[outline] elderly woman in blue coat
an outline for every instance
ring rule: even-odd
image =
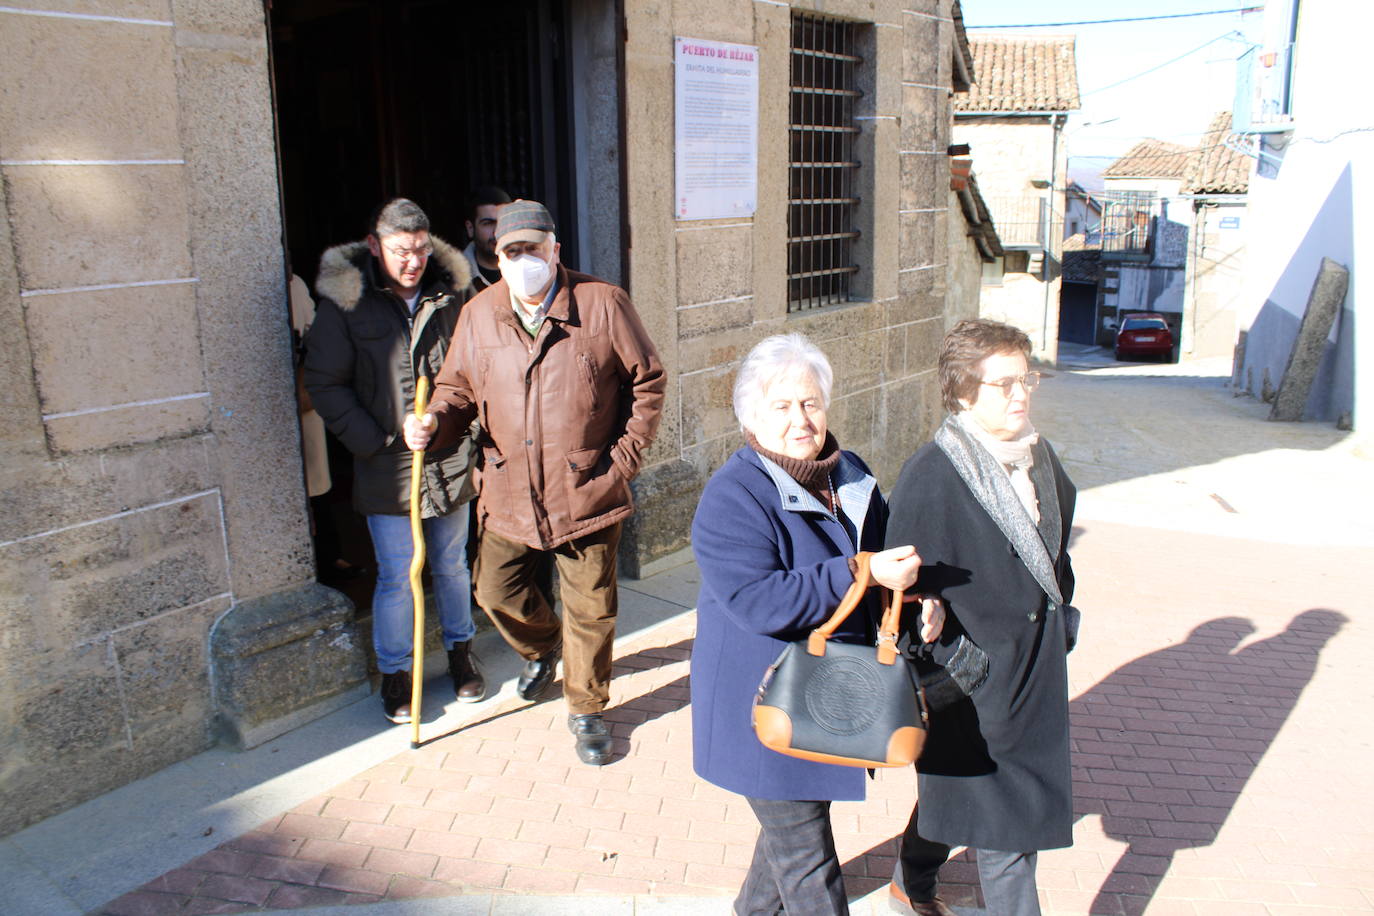
[[[737,914],[846,914],[848,909],[829,819],[832,800],[863,800],[865,770],[789,758],[763,747],[751,728],[751,703],[761,677],[789,641],[799,640],[829,617],[855,579],[851,559],[858,551],[873,551],[872,576],[885,587],[905,590],[915,583],[921,560],[911,545],[882,550],[887,513],[873,476],[859,457],[841,450],[826,424],[833,373],[825,355],[801,334],[765,338],[745,358],[734,386],[734,409],[748,443],[728,459],[705,486],[692,526],[692,544],[702,578],[691,673],[694,768],[703,779],[745,796],[761,825],[750,869],[733,908]],[[872,644],[880,609],[870,603],[850,616],[836,638]],[[921,637],[933,640],[943,619],[943,609],[930,602],[923,607]]]

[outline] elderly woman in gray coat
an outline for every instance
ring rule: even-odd
[[[947,417],[934,438],[906,463],[891,495],[887,544],[916,544],[923,560],[916,591],[943,597],[948,618],[930,661],[943,667],[961,688],[944,708],[933,709],[926,747],[918,765],[919,800],[904,835],[891,893],[895,910],[926,916],[953,916],[935,894],[936,873],[954,845],[974,847],[988,912],[997,916],[1033,916],[1039,912],[1035,879],[1036,851],[1072,845],[1072,817],[1066,656],[1076,635],[1077,612],[1070,607],[1074,581],[1067,550],[1076,492],[1049,443],[1038,437],[1029,419],[1030,396],[1040,377],[1028,369],[1029,338],[1017,328],[987,320],[967,320],[956,325],[946,337],[939,358],[939,375]]]

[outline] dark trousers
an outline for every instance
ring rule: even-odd
[[[762,827],[755,846],[752,862],[734,906],[736,916],[771,916],[784,912],[790,916],[847,916],[849,911],[829,817],[830,801],[781,801],[746,798]]]
[[[544,552],[485,530],[481,536],[474,576],[477,599],[507,642],[523,659],[534,660],[562,647],[564,692],[570,714],[601,713],[608,702],[618,601],[616,583],[617,553],[622,525],[617,523]],[[562,621],[554,611],[548,589],[548,561],[551,556],[558,573],[563,610]]]
[[[989,916],[1039,916],[1040,912],[1035,879],[1037,854],[981,849],[975,850],[981,886]],[[948,845],[920,837],[917,828],[918,805],[913,811],[902,839],[901,848],[894,872],[894,883],[914,902],[930,901],[935,895],[938,870],[948,858],[951,849]]]

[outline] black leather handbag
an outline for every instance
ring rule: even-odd
[[[875,647],[830,640],[837,628],[860,603],[872,583],[869,566],[871,553],[858,553],[855,581],[832,616],[805,640],[789,644],[766,671],[755,696],[752,722],[757,737],[767,748],[789,756],[823,763],[870,768],[908,766],[918,758],[925,742],[927,718],[923,700],[905,659],[898,653],[897,640],[903,594],[895,591],[883,616]]]

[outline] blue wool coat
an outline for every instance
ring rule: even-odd
[[[750,797],[777,800],[862,800],[865,770],[804,761],[767,750],[753,734],[750,709],[760,678],[789,642],[798,640],[829,617],[853,582],[847,559],[858,551],[882,549],[887,509],[866,464],[847,451],[832,477],[845,521],[835,516],[776,465],[746,447],[736,452],[712,477],[703,491],[692,525],[692,547],[702,576],[690,677],[694,767],[699,776],[723,788]],[[880,613],[876,591],[850,615],[837,637],[852,642],[873,642]]]

